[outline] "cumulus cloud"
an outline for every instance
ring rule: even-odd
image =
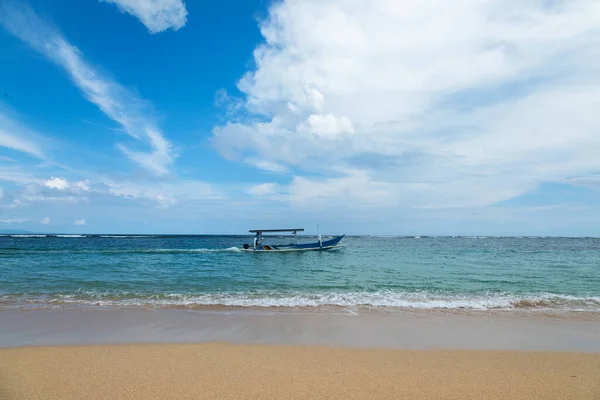
[[[44,182],[44,185],[49,188],[53,189],[62,190],[69,188],[69,184],[65,179],[52,177]]]
[[[197,203],[201,202],[226,199],[225,195],[221,190],[206,182],[195,180],[140,180],[136,181],[124,180],[116,180],[88,173],[92,178],[79,180],[57,176],[46,177],[45,179],[39,178],[32,174],[21,172],[16,167],[12,170],[0,170],[0,181],[5,181],[17,185],[6,190],[0,189],[0,208],[11,209],[27,207],[37,203],[51,203],[84,204],[90,203],[103,204],[108,201],[114,204],[114,197],[153,203],[158,207],[165,208],[174,205],[188,202]]]
[[[74,222],[74,224],[79,226],[84,225],[86,225],[87,224],[85,219],[81,218],[83,219],[76,219]]]
[[[296,129],[299,133],[306,132],[319,136],[332,139],[337,139],[339,135],[355,133],[352,122],[347,117],[337,117],[330,113],[324,115],[314,114],[310,115],[306,121],[299,124]]]
[[[62,177],[53,176],[45,179],[38,177],[33,173],[21,172],[17,166],[10,170],[0,171],[0,181],[7,181],[13,183],[15,186],[6,191],[4,198],[0,199],[0,208],[9,209],[13,209],[30,206],[36,203],[64,203],[71,204],[88,203],[90,200],[89,195],[96,191],[92,189],[88,180],[70,181]]]
[[[45,217],[39,222],[42,224],[47,225],[51,223],[51,219],[49,217]]]
[[[164,31],[170,28],[176,31],[185,25],[187,21],[187,11],[183,0],[99,0],[104,2],[116,4],[121,11],[131,14],[140,20],[148,29],[152,33],[156,33]]]
[[[256,167],[278,165],[299,171],[287,189],[294,204],[331,204],[331,199],[344,199],[355,204],[420,207],[475,207],[493,204],[528,193],[544,182],[563,182],[574,175],[583,178],[600,170],[600,160],[594,152],[600,145],[597,129],[600,124],[599,102],[600,82],[600,2],[562,0],[551,2],[458,0],[441,13],[437,2],[378,0],[285,0],[274,4],[260,27],[265,41],[254,50],[255,65],[237,84],[244,100],[241,112],[213,130],[213,143],[223,156],[245,162],[250,159]]]
[[[71,188],[80,191],[84,191],[86,192],[91,190],[89,184],[89,180],[79,181],[72,183],[68,182],[66,179],[58,177],[52,177],[44,182],[44,186],[51,189],[61,190],[65,190]]]
[[[26,5],[6,0],[0,4],[0,24],[9,32],[28,44],[33,48],[64,69],[86,98],[95,105],[111,119],[120,125],[123,131],[133,138],[150,148],[150,151],[135,150],[122,144],[117,146],[135,162],[141,166],[159,175],[166,174],[173,160],[172,147],[155,123],[149,103],[140,98],[134,93],[109,77],[105,76],[85,60],[83,53],[64,38],[57,29],[45,22]],[[0,145],[3,139],[0,132]]]

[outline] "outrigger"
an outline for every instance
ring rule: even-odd
[[[318,242],[304,243],[298,244],[297,239],[297,232],[302,232],[305,230],[301,228],[299,229],[271,229],[249,230],[250,233],[256,233],[252,245],[244,244],[242,251],[251,251],[262,252],[266,251],[281,252],[314,251],[318,251],[329,250],[341,247],[340,243],[345,235],[341,235],[331,239],[323,241],[320,234],[318,236]],[[283,245],[268,245],[263,243],[263,233],[272,233],[275,232],[291,232],[294,239],[294,243]]]

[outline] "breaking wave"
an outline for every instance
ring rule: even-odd
[[[87,235],[73,234],[58,234],[53,236],[61,238],[83,238],[87,237]]]
[[[97,237],[106,238],[143,238],[154,237],[151,235],[100,235]]]
[[[12,234],[8,235],[2,235],[2,236],[14,238],[44,238],[48,236],[49,235],[37,234]]]
[[[314,308],[330,306],[348,308],[358,308],[397,310],[407,309],[440,310],[508,310],[575,311],[600,312],[600,297],[581,297],[553,294],[511,295],[447,296],[422,292],[413,293],[397,292],[313,293],[292,293],[259,291],[239,293],[172,294],[148,294],[129,292],[79,291],[75,293],[67,293],[44,296],[0,296],[0,306],[46,306],[75,305],[99,307],[191,308],[212,306],[264,308]]]

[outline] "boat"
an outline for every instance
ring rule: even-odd
[[[267,229],[249,230],[249,232],[255,234],[253,244],[244,244],[241,250],[249,252],[288,252],[311,251],[322,251],[335,249],[341,247],[340,243],[345,235],[341,235],[327,240],[322,240],[321,236],[319,233],[317,242],[307,243],[297,243],[297,232],[303,232],[305,229],[300,228],[298,229]],[[288,244],[276,245],[264,243],[263,233],[273,233],[276,232],[291,232],[295,242]]]

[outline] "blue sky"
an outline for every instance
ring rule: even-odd
[[[192,2],[179,0],[0,1],[0,228],[72,233],[243,233],[254,227],[304,226],[311,233],[319,223],[323,232],[353,234],[600,235],[600,52],[600,4],[587,1],[491,1],[459,0],[442,14],[435,2],[379,0],[375,1],[313,0]]]

